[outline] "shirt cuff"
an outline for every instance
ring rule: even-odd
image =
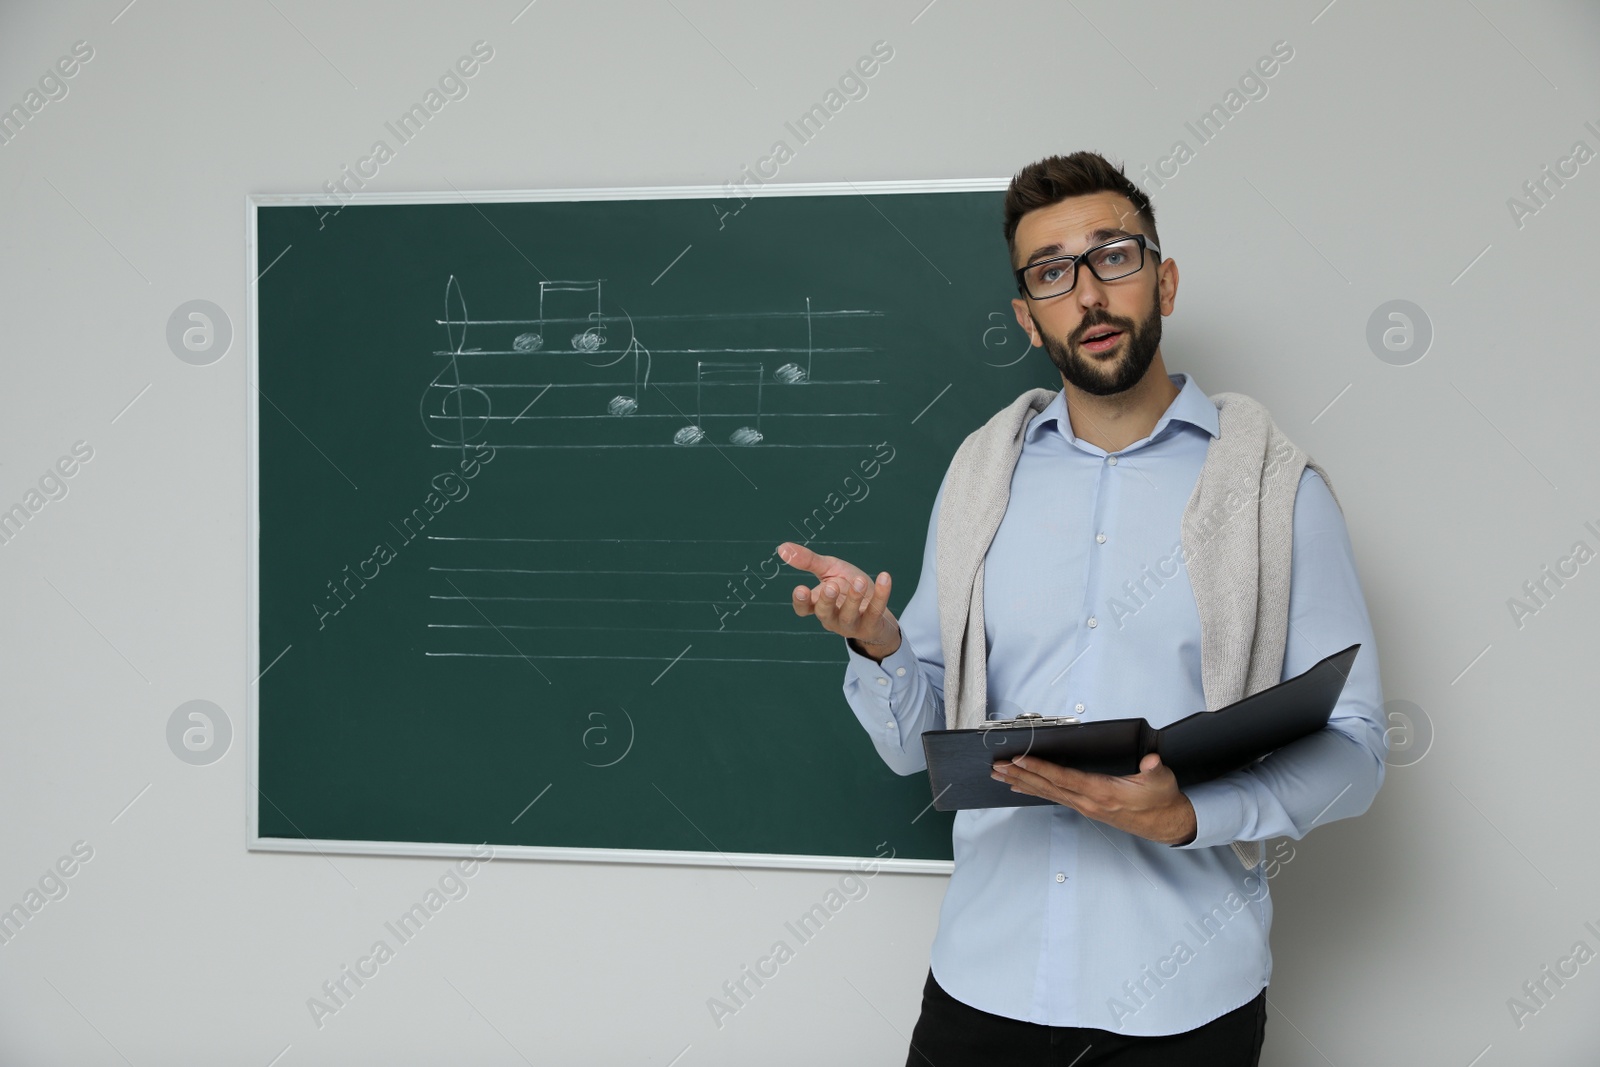
[[[887,701],[897,697],[912,686],[919,664],[915,652],[903,632],[897,649],[880,663],[858,652],[847,638],[845,644],[850,658],[849,669],[857,680],[863,692],[879,695]]]
[[[1245,824],[1244,796],[1240,788],[1224,777],[1194,784],[1183,790],[1193,807],[1196,818],[1196,832],[1194,840],[1186,844],[1170,846],[1175,848],[1190,849],[1213,847],[1230,844],[1243,832]]]

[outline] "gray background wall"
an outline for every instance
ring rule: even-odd
[[[1600,162],[1584,165],[1519,222],[1507,201],[1583,142],[1600,151],[1599,11],[1573,2],[1018,3],[736,4],[706,0],[426,4],[114,1],[0,8],[0,105],[11,106],[81,39],[95,54],[1,151],[0,507],[16,503],[77,440],[95,455],[0,554],[0,905],[18,901],[80,840],[94,853],[0,954],[0,1058],[9,1063],[900,1063],[914,1018],[945,879],[885,873],[719,1030],[705,1004],[837,881],[836,872],[497,862],[319,1030],[304,1003],[447,871],[446,860],[246,853],[244,744],[201,768],[174,758],[164,732],[176,706],[203,697],[244,727],[245,373],[242,333],[223,360],[195,368],[168,349],[166,320],[186,300],[211,299],[244,329],[243,194],[319,189],[480,38],[495,58],[370,184],[377,191],[704,184],[731,180],[881,38],[895,57],[780,173],[784,182],[1005,176],[1041,155],[1093,147],[1139,171],[1187,140],[1195,154],[1154,194],[1166,250],[1184,274],[1163,352],[1208,389],[1250,392],[1332,473],[1349,522],[1378,637],[1399,754],[1371,811],[1280,847],[1266,1065],[1590,1063],[1600,1036],[1600,964],[1587,964],[1519,1027],[1507,1001],[1581,942],[1600,950],[1600,865],[1595,858],[1595,692],[1600,563],[1587,563],[1519,626],[1507,602],[1600,528],[1595,353],[1588,319]],[[1186,129],[1280,40],[1294,55],[1208,145]],[[1434,331],[1431,347],[1378,358],[1366,338],[1373,313],[1401,298],[1419,306]]]

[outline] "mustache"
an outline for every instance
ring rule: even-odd
[[[1092,332],[1108,327],[1120,332],[1131,332],[1129,327],[1109,318],[1105,318],[1096,321],[1082,323],[1075,333],[1074,340],[1081,341]]]

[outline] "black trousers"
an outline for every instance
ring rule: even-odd
[[[913,1031],[906,1067],[963,1067],[1004,1064],[1008,1067],[1243,1067],[1257,1067],[1264,1038],[1266,1018],[1266,989],[1241,1007],[1185,1033],[1151,1037],[1131,1036],[1094,1028],[1054,1027],[1012,1019],[979,1010],[955,999],[937,983],[930,968],[924,989],[920,1018]]]

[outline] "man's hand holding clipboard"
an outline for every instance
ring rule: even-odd
[[[1155,752],[1142,757],[1138,775],[1118,776],[1071,769],[1028,754],[994,762],[994,780],[1009,783],[1013,791],[1029,794],[1072,808],[1081,814],[1139,837],[1170,845],[1184,845],[1193,840],[1197,829],[1195,810],[1185,794],[1179,790],[1176,777]]]

